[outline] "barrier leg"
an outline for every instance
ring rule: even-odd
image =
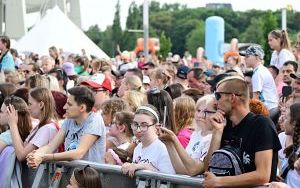
[[[37,171],[33,184],[32,183],[32,188],[39,188],[41,183],[43,179],[43,177],[45,173],[46,166],[47,165],[43,164],[41,165],[40,165]]]

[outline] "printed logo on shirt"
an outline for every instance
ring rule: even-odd
[[[159,171],[159,169],[153,165],[153,163],[148,159],[142,159],[141,155],[140,157],[139,155],[138,158],[133,162],[137,164],[140,163],[148,163],[149,164],[157,170]]]
[[[199,146],[200,142],[200,141],[196,142],[192,148],[192,150],[194,153]]]
[[[250,155],[245,152],[243,152],[243,163],[246,164],[250,164]]]

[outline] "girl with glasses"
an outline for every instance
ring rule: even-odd
[[[144,170],[157,171],[170,174],[175,174],[175,171],[171,162],[170,156],[164,143],[163,143],[158,139],[157,130],[156,128],[159,126],[159,117],[157,109],[151,105],[145,105],[140,107],[136,110],[134,118],[131,127],[135,136],[140,142],[134,150],[132,163],[126,163],[122,165],[122,171],[123,173],[132,177],[134,176],[136,170]]]

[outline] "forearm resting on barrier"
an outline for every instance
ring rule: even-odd
[[[27,157],[28,165],[32,167],[37,167],[41,162],[46,161],[54,161],[73,160],[79,160],[83,158],[90,148],[99,137],[94,135],[87,134],[83,136],[82,137],[79,144],[79,145],[76,149],[59,153],[48,153],[46,152],[42,153],[38,151]],[[49,145],[45,147],[45,151],[50,151],[54,148],[51,147],[51,142],[49,147]]]
[[[200,174],[204,172],[204,165],[203,161],[199,160],[195,160],[189,156],[185,149],[182,146],[178,140],[176,140],[174,144],[174,146],[181,160],[181,162],[184,166],[184,170],[186,170],[184,174],[188,175],[193,176]]]

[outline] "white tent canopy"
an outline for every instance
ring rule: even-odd
[[[41,55],[49,55],[48,51],[49,47],[54,46],[59,49],[61,48],[65,52],[80,54],[82,54],[82,49],[84,49],[87,54],[93,55],[99,58],[103,58],[107,59],[110,57],[104,52],[87,37],[57,6],[52,9],[48,11],[46,15],[24,36],[18,41],[14,48],[21,52],[28,52],[28,51],[37,53]]]

